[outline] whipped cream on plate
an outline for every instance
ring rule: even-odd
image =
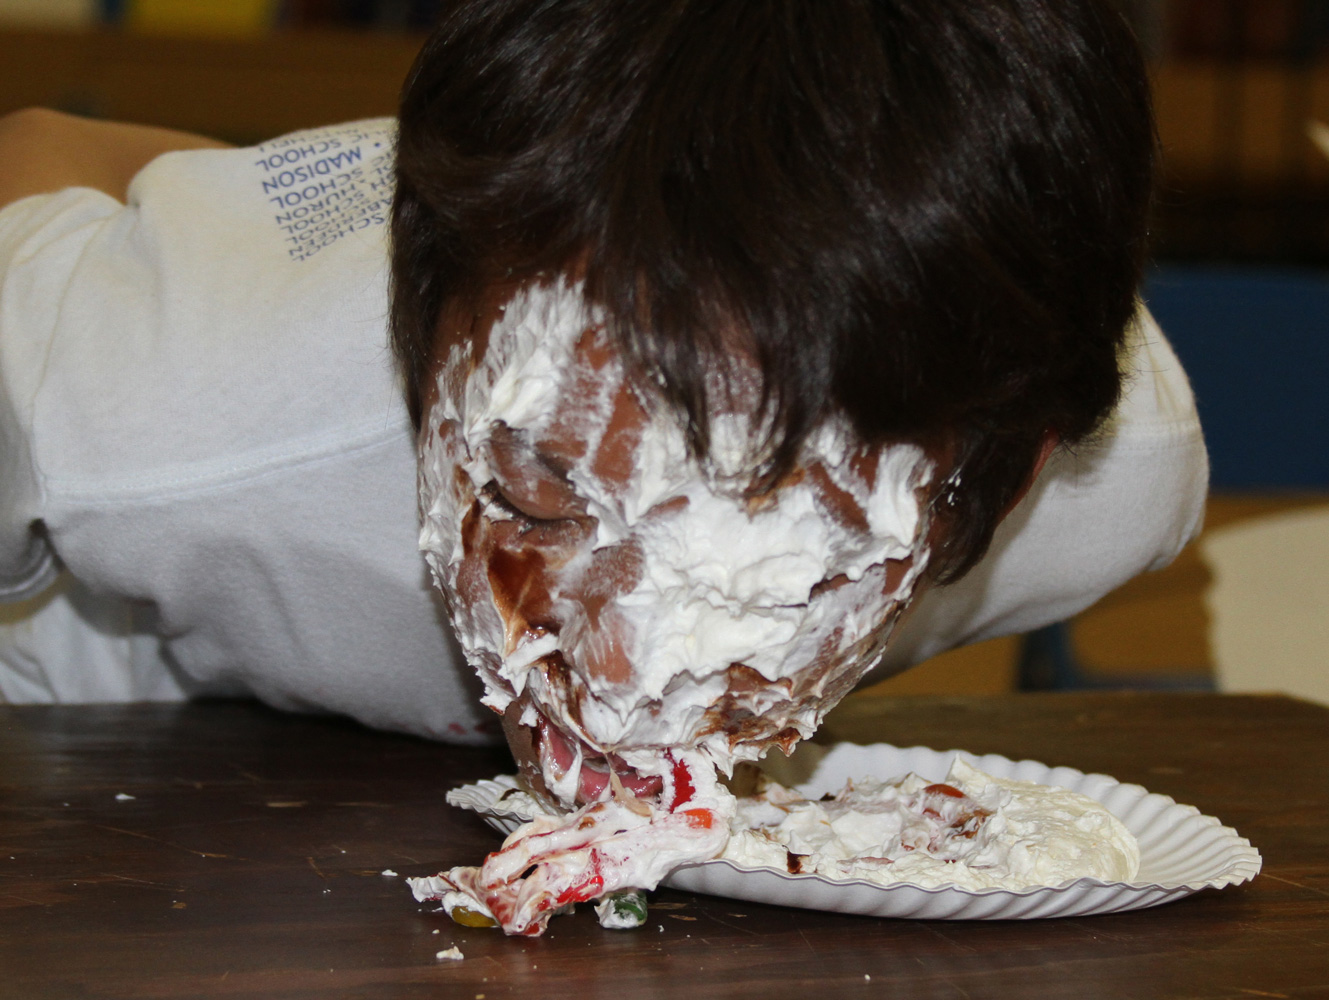
[[[951,885],[970,890],[1055,886],[1087,877],[1110,882],[1131,882],[1139,870],[1140,852],[1135,836],[1103,805],[1079,793],[1057,787],[994,777],[957,757],[943,782],[930,782],[914,773],[889,781],[866,778],[849,781],[839,793],[814,801],[769,780],[758,795],[738,799],[728,844],[720,857],[746,868],[768,867],[797,874],[816,874],[826,878],[864,880],[882,885],[903,882],[929,887]]]
[[[575,903],[602,900],[624,890],[652,889],[679,864],[716,857],[727,843],[734,798],[719,782],[714,769],[693,751],[662,754],[669,766],[662,775],[663,792],[655,804],[620,795],[586,805],[569,815],[557,815],[541,808],[478,867],[461,866],[434,876],[407,879],[417,901],[437,901],[457,922],[472,925],[497,925],[510,935],[539,936],[554,914]]]
[[[481,906],[487,922],[511,926],[503,874],[537,856],[558,871],[558,890],[548,895],[553,906],[605,896],[617,889],[658,883],[677,865],[695,862],[706,851],[747,871],[763,869],[842,882],[866,882],[885,887],[906,884],[929,888],[954,887],[969,891],[1053,888],[1089,878],[1106,883],[1131,883],[1140,871],[1140,848],[1134,835],[1104,805],[1085,795],[1062,787],[992,776],[957,756],[943,781],[934,782],[912,773],[888,780],[866,777],[851,780],[837,793],[813,800],[764,777],[757,793],[718,803],[713,789],[690,805],[729,814],[727,828],[688,829],[689,824],[640,823],[603,804],[585,811],[576,824],[560,819],[506,778],[449,793],[449,802],[496,817],[528,819],[487,862],[514,852],[485,878],[453,873],[485,870],[461,869],[428,878],[408,879],[418,900],[437,900],[455,918],[467,923],[486,887],[499,890],[493,912]],[[557,829],[566,855],[532,852],[530,839]],[[588,857],[597,873],[612,872],[611,878],[589,890],[581,879]],[[585,841],[565,832],[587,821]],[[608,855],[593,842],[598,838],[615,843]],[[552,910],[540,909],[543,921]]]

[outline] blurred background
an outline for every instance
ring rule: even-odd
[[[1329,180],[1329,0],[1116,0],[1135,25],[1151,63],[1163,159],[1153,227],[1153,263],[1144,293],[1192,376],[1213,459],[1213,489],[1204,534],[1168,569],[1133,581],[1072,621],[1031,636],[1003,639],[956,651],[872,689],[878,694],[949,693],[1096,687],[1208,688],[1287,691],[1329,702],[1329,591],[1322,568],[1329,559],[1329,451],[1321,438],[1329,424]],[[30,105],[196,131],[239,143],[254,143],[294,129],[393,112],[401,80],[443,0],[0,0],[0,113]]]

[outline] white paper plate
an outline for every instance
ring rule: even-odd
[[[957,887],[925,888],[904,883],[883,886],[859,880],[835,880],[812,874],[793,875],[772,868],[744,868],[723,859],[684,866],[671,873],[662,883],[673,888],[755,902],[878,917],[930,919],[1029,919],[1119,912],[1155,906],[1209,888],[1221,888],[1250,881],[1261,869],[1261,857],[1248,841],[1195,808],[1107,776],[992,755],[979,757],[966,752],[874,745],[839,744],[815,762],[806,753],[785,764],[784,771],[801,757],[808,764],[798,790],[810,799],[840,789],[848,778],[894,778],[912,771],[931,781],[942,781],[957,754],[993,776],[1041,783],[1071,789],[1104,804],[1137,837],[1142,854],[1137,881],[1117,884],[1088,878],[1053,887],[1034,887],[1016,891],[997,889],[971,891]],[[449,792],[448,802],[480,813],[493,827],[506,834],[530,818],[535,802],[517,789],[515,777],[503,776]],[[780,773],[779,779],[789,784],[789,773]]]

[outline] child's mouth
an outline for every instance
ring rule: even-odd
[[[547,773],[552,766],[555,780],[561,785],[575,766],[580,769],[576,780],[575,805],[599,801],[615,778],[623,791],[638,799],[650,800],[659,796],[664,784],[659,776],[642,776],[615,754],[602,754],[575,737],[570,737],[541,712],[537,725],[537,754]]]

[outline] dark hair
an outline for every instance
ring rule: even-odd
[[[488,285],[577,272],[630,363],[684,420],[695,453],[708,451],[705,369],[739,345],[760,366],[771,433],[755,483],[767,489],[793,466],[809,431],[839,412],[866,441],[911,440],[938,444],[955,459],[938,484],[941,548],[932,556],[942,579],[957,579],[982,556],[1002,515],[1027,479],[1046,432],[1072,443],[1090,433],[1113,407],[1121,387],[1118,354],[1135,307],[1153,166],[1154,137],[1146,75],[1129,27],[1106,0],[457,0],[421,52],[403,90],[392,227],[392,336],[417,427],[442,307],[477,300]]]

